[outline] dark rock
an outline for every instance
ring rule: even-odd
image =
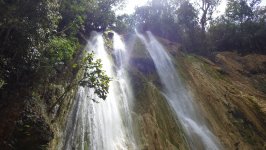
[[[15,130],[14,130],[12,139],[16,139],[13,146],[17,149],[33,150],[37,150],[46,149],[47,146],[49,142],[53,139],[54,135],[54,134],[50,127],[47,123],[44,118],[34,113],[24,112],[23,113],[20,120],[18,121],[17,121]]]
[[[156,73],[156,69],[152,59],[151,59],[135,58],[130,60],[130,65],[131,65],[137,69],[142,73],[145,75],[150,74]]]

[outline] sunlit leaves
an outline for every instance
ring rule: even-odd
[[[79,46],[78,42],[75,40],[65,39],[67,38],[61,37],[55,37],[50,40],[49,45],[47,49],[48,49],[48,56],[52,61],[54,63],[58,62],[57,63],[62,61],[65,62],[72,59],[74,51],[77,50],[77,49]]]
[[[0,2],[0,42],[1,54],[0,66],[4,79],[7,83],[7,85],[11,84],[20,85],[30,84],[36,73],[40,68],[40,61],[45,47],[57,26],[58,21],[60,17],[58,10],[59,5],[56,1],[48,0],[36,0],[32,1],[26,0],[15,0],[9,1],[5,0]]]
[[[236,22],[241,23],[245,22],[249,20],[253,19],[254,15],[253,10],[254,12],[254,8],[252,8],[246,0],[229,0],[227,4],[226,15],[228,18],[229,19]],[[253,7],[253,4],[252,5]]]
[[[0,90],[5,83],[4,80],[0,79]]]
[[[266,47],[265,41],[266,37],[266,20],[262,18],[266,18],[265,8],[256,6],[260,3],[260,0],[228,0],[227,4],[227,8],[225,14],[221,17],[215,20],[211,25],[209,32],[210,37],[209,39],[211,44],[214,49],[221,50],[236,50],[241,53],[256,52],[265,53]]]
[[[110,79],[106,74],[102,67],[101,60],[97,59],[98,60],[94,60],[94,54],[89,52],[83,61],[84,63],[83,69],[84,67],[84,74],[83,79],[79,82],[81,86],[86,87],[92,88],[94,89],[94,93],[100,98],[104,99],[105,100],[107,96],[109,88],[109,85]]]

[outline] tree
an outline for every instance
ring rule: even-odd
[[[58,98],[54,104],[50,107],[50,111],[52,111],[56,105],[61,104],[63,101],[68,92],[77,86],[81,86],[85,87],[92,88],[94,89],[94,93],[100,98],[104,100],[106,99],[108,93],[109,87],[110,78],[107,76],[105,72],[102,68],[101,60],[99,59],[95,60],[94,58],[94,54],[92,53],[87,53],[80,64],[75,64],[73,67],[75,68],[82,69],[84,73],[82,78],[81,79],[72,81],[65,89],[65,92],[60,96]],[[96,100],[92,99],[93,101],[97,102]]]
[[[79,59],[83,53],[84,42],[85,40],[79,34],[89,33],[93,30],[102,27],[104,29],[109,26],[115,21],[114,17],[114,13],[111,8],[123,0],[62,0],[58,1],[46,0],[36,0],[32,1],[24,0],[16,0],[8,1],[4,0],[0,2],[0,13],[1,16],[0,21],[0,73],[1,89],[8,87],[23,87],[26,89],[32,88],[33,86],[51,82],[56,82],[56,78],[60,76],[69,76],[70,78],[72,72],[76,72],[77,68],[73,68],[73,64],[77,64]],[[105,95],[101,92],[107,93],[103,85],[102,90],[97,84],[93,84],[103,99]],[[68,80],[68,82],[64,82],[65,86],[72,80]],[[95,65],[99,67],[101,65]]]
[[[147,6],[143,6],[136,9],[134,16],[134,20],[136,21],[136,25],[139,29],[144,31],[149,30],[155,34],[159,35],[159,36],[167,38],[171,40],[175,41],[179,40],[179,37],[177,33],[178,27],[177,29],[176,18],[176,8],[178,7],[179,3],[174,3],[173,1],[169,0],[152,0]]]
[[[123,3],[123,0],[97,0],[97,1],[92,9],[88,11],[86,15],[85,26],[85,33],[89,35],[91,31],[103,31],[107,28],[113,26],[116,20],[115,14],[112,8],[121,3]]]
[[[189,1],[186,1],[182,3],[180,7],[177,11],[177,22],[180,33],[181,34],[182,34],[181,38],[182,38],[181,42],[185,48],[189,51],[192,51],[194,48],[199,46],[197,43],[197,37],[196,39],[198,27],[198,22],[197,11]]]
[[[258,0],[250,0],[252,1],[244,0],[228,0],[225,16],[231,21],[234,21],[236,23],[242,24],[248,21],[252,21],[253,20],[255,16],[254,15],[255,9],[256,11],[256,6],[262,1]]]
[[[209,20],[212,20],[212,15],[218,5],[219,5],[220,1],[221,0],[199,0],[197,1],[200,8],[202,14],[201,15],[200,21],[202,32],[205,33],[206,29],[206,25]]]
[[[265,34],[266,36],[265,15],[265,8],[261,7],[257,7],[261,0],[229,0],[227,4],[226,14],[217,19],[211,24],[209,32],[209,39],[213,49],[220,50],[236,50],[241,53],[247,53],[251,52],[264,53],[266,52],[266,46],[263,41],[266,39]]]
[[[60,10],[59,10],[62,17],[62,18],[59,23],[58,31],[59,33],[63,33],[69,35],[75,36],[77,33],[78,32],[84,28],[84,24],[86,17],[86,15],[87,11],[92,9],[95,4],[96,3],[92,0],[62,0],[60,6]]]
[[[128,33],[133,32],[134,28],[134,20],[132,16],[124,14],[125,15],[117,16],[117,17],[114,23],[111,28],[113,30],[117,32],[117,33],[124,34]]]
[[[106,99],[108,92],[110,79],[102,68],[101,60],[96,60],[94,59],[94,55],[93,53],[89,53],[84,59],[84,64],[82,67],[84,70],[84,74],[83,78],[79,81],[79,85],[88,87],[90,88],[94,88],[94,93],[98,95],[98,97],[103,99],[104,100]]]
[[[39,62],[41,54],[49,38],[57,27],[57,23],[60,16],[58,10],[58,5],[55,1],[37,0],[33,1],[23,0],[15,0],[13,1],[0,1],[0,8],[1,6],[0,15],[1,15],[0,22],[0,54],[1,60],[0,67],[3,79],[6,81],[7,85],[20,86],[29,86],[33,83],[31,79],[32,79],[40,67]]]

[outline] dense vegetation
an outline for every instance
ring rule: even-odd
[[[76,90],[78,85],[93,88],[95,92],[100,98],[105,99],[108,92],[110,78],[106,76],[105,72],[102,68],[101,61],[95,59],[93,53],[90,53],[85,50],[86,40],[90,35],[89,33],[94,30],[101,31],[114,22],[115,15],[111,8],[117,4],[120,0],[61,0],[57,1],[51,0],[1,0],[0,5],[0,98],[0,145],[1,149],[44,149],[54,136],[55,131],[51,129],[52,124],[56,118],[60,121],[58,114],[65,114],[63,103],[67,103],[66,100],[70,98],[71,91]]]
[[[98,71],[89,75],[85,74],[83,80],[79,82],[90,87],[96,87],[95,91],[101,98],[105,98],[108,90],[108,84],[109,80],[106,76],[101,68],[100,61],[93,60],[93,54],[84,54],[84,47],[86,43],[86,36],[88,37],[90,32],[94,30],[103,31],[108,26],[114,22],[115,15],[111,8],[119,2],[119,0],[63,0],[59,1],[45,0],[36,0],[32,1],[24,0],[16,0],[8,1],[4,0],[0,2],[0,15],[0,77],[1,93],[8,92],[16,92],[11,90],[28,89],[30,95],[33,89],[37,88],[40,84],[53,83],[58,82],[60,78],[65,77],[61,82],[68,82],[69,86],[73,84],[71,80],[80,69],[87,69],[96,70]],[[106,85],[100,83],[99,80],[102,80]],[[101,79],[96,77],[104,77]],[[5,99],[3,96],[1,100]],[[86,77],[91,79],[85,79]],[[86,59],[81,59],[83,57]]]
[[[264,41],[266,40],[266,7],[257,7],[261,0],[254,0],[250,1],[244,0],[228,0],[226,11],[224,15],[212,21],[209,29],[208,36],[211,48],[215,50],[236,50],[241,53],[252,52],[262,53],[266,54],[266,45]]]
[[[266,40],[266,8],[259,6],[262,0],[228,0],[225,13],[218,17],[214,18],[214,13],[221,1],[222,0],[199,0],[195,1],[183,0],[151,0],[148,5],[137,8],[135,14],[128,16],[121,16],[122,21],[125,25],[118,25],[129,29],[137,27],[140,30],[144,31],[149,30],[162,37],[181,43],[184,50],[201,54],[209,54],[214,51],[237,51],[241,53],[248,53],[252,52],[259,53],[266,53],[266,46],[264,41]]]
[[[6,1],[4,0],[0,2],[1,9],[0,12],[1,16],[0,21],[0,85],[2,90],[25,88],[32,89],[34,86],[49,82],[56,82],[58,77],[64,74],[71,74],[82,68],[79,62],[85,43],[85,38],[94,30],[99,31],[103,31],[107,28],[111,28],[121,33],[131,31],[135,28],[142,31],[149,30],[158,35],[180,43],[185,51],[194,52],[202,54],[210,54],[210,51],[221,51],[226,50],[237,51],[241,53],[257,52],[262,53],[266,53],[266,46],[264,41],[266,40],[266,7],[259,7],[261,0],[228,0],[225,14],[213,19],[213,14],[221,0],[197,0],[195,4],[187,0],[151,0],[147,5],[137,8],[135,13],[129,16],[125,15],[116,17],[112,7],[122,3],[122,0],[71,0],[53,1],[40,0],[32,1],[20,0]]]
[[[136,8],[135,14],[129,15],[115,16],[114,6],[121,5],[125,0],[0,0],[0,97],[0,148],[3,144],[11,147],[16,145],[25,145],[24,143],[14,142],[9,139],[16,139],[17,135],[8,135],[17,130],[15,126],[19,126],[22,121],[34,122],[33,116],[41,120],[43,127],[45,124],[44,117],[40,119],[36,114],[32,115],[34,111],[29,111],[26,113],[32,113],[29,118],[23,116],[24,112],[20,108],[25,106],[20,102],[27,102],[33,99],[42,99],[46,105],[45,109],[49,113],[54,109],[57,104],[61,104],[65,100],[66,96],[71,90],[79,85],[95,89],[95,92],[100,98],[105,99],[108,92],[110,78],[106,76],[101,64],[101,60],[95,60],[93,53],[88,53],[85,49],[86,42],[92,31],[98,31],[102,32],[109,28],[123,34],[134,32],[135,28],[141,32],[150,30],[155,34],[181,44],[183,51],[196,53],[204,55],[209,55],[217,51],[236,51],[243,54],[248,53],[259,53],[266,54],[266,7],[259,6],[261,0],[228,0],[226,10],[224,14],[218,17],[214,18],[214,13],[221,0],[150,0],[147,5]],[[64,92],[50,92],[58,90],[55,87],[59,87]],[[51,101],[51,95],[55,96],[57,101]],[[15,111],[22,111],[22,115]],[[24,119],[17,121],[19,117]],[[12,121],[6,120],[10,117]],[[3,139],[9,142],[4,143]],[[39,124],[35,125],[38,129]],[[81,73],[81,77],[77,78]]]

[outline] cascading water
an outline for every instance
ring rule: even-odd
[[[134,136],[133,129],[133,125],[132,118],[130,112],[132,111],[129,109],[133,107],[133,102],[134,98],[131,86],[130,87],[131,84],[126,70],[128,63],[128,58],[126,54],[126,48],[124,43],[122,40],[122,39],[117,33],[113,32],[114,33],[113,40],[113,45],[115,56],[115,60],[119,63],[115,66],[119,67],[117,69],[117,77],[120,87],[121,94],[120,95],[123,100],[122,106],[124,114],[122,114],[124,119],[126,122],[125,123],[127,127],[128,131],[128,136],[130,140],[133,144],[133,149],[137,149],[136,142]]]
[[[191,148],[192,149],[202,149],[217,150],[222,148],[216,138],[207,127],[205,123],[199,114],[199,112],[193,102],[192,98],[182,83],[178,74],[174,66],[170,56],[152,34],[151,32],[147,32],[149,41],[141,34],[137,33],[138,37],[142,40],[146,47],[150,55],[153,60],[164,89],[164,94],[168,102],[173,109],[185,132],[187,136],[187,141]]]
[[[106,100],[102,101],[94,95],[92,89],[84,88],[80,87],[78,93],[76,100],[76,103],[70,114],[65,133],[63,143],[60,149],[64,149],[68,150],[73,149],[80,149],[85,150],[89,149],[98,150],[132,150],[137,149],[133,132],[132,121],[129,108],[133,101],[132,90],[131,91],[129,80],[127,80],[127,76],[125,68],[126,63],[124,58],[125,54],[125,45],[119,36],[115,33],[113,38],[114,50],[116,65],[113,63],[111,55],[109,55],[105,49],[103,38],[101,34],[96,33],[88,43],[88,47],[95,52],[96,57],[102,60],[103,68],[112,79],[109,89],[109,93]],[[94,99],[102,102],[96,103],[91,100]]]

